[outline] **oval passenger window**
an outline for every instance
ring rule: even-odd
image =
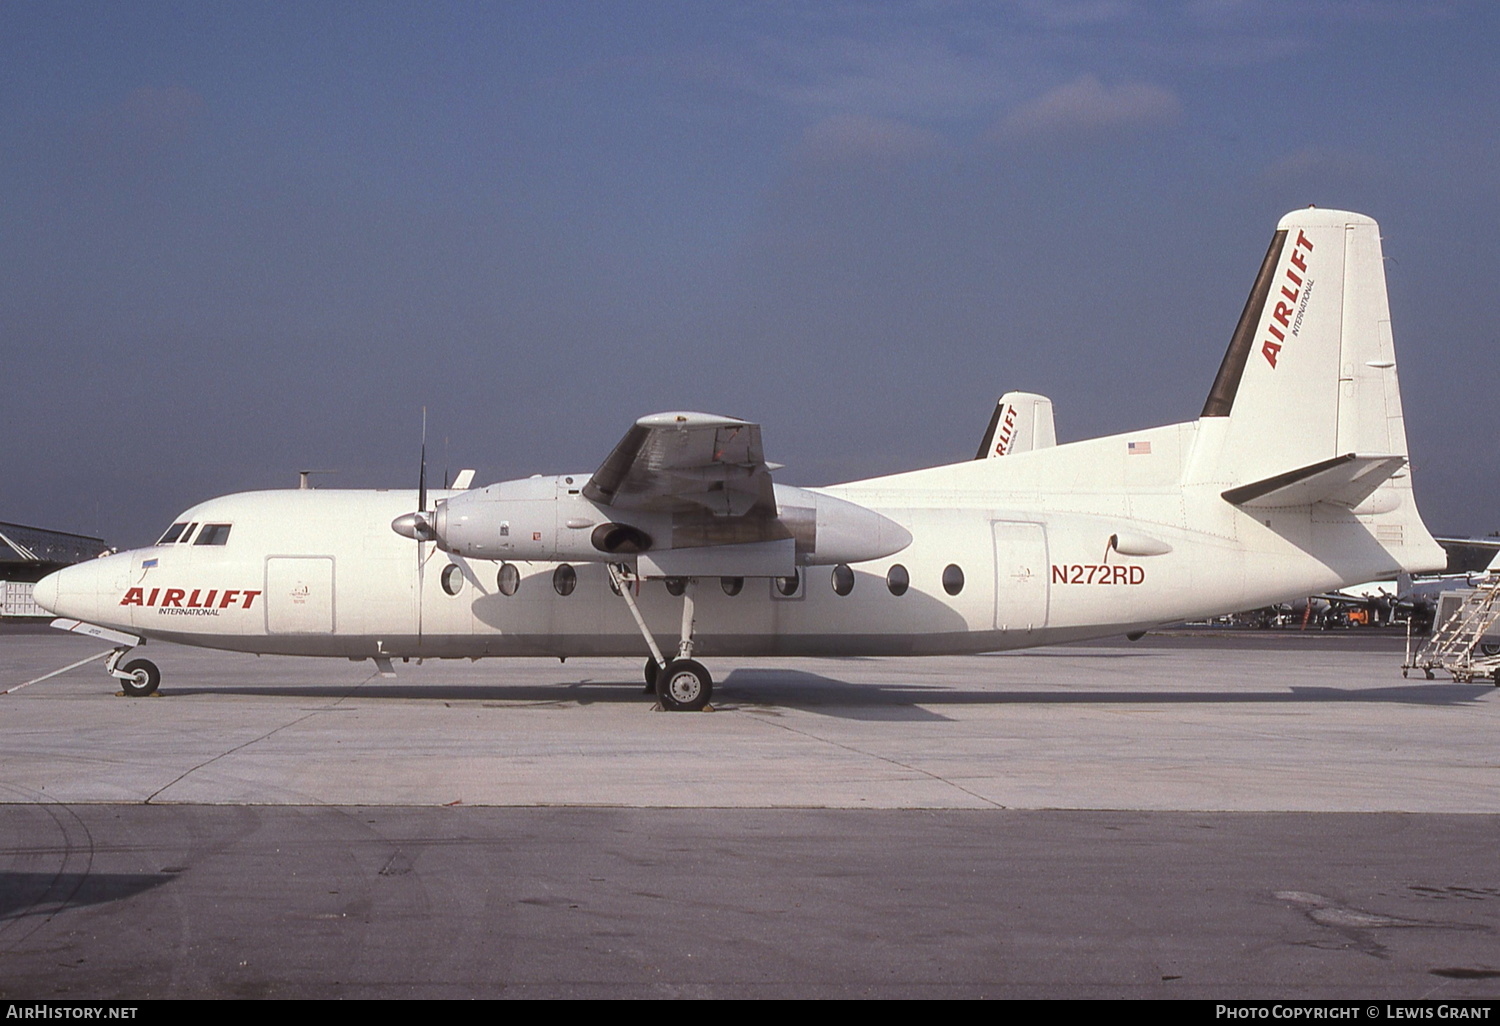
[[[889,570],[886,578],[889,591],[896,596],[902,595],[908,590],[910,581],[908,572],[902,564],[894,564]]]
[[[520,581],[520,575],[517,567],[508,563],[503,563],[499,569],[497,576],[497,586],[502,595],[511,596],[517,593]]]
[[[855,574],[847,564],[839,564],[832,570],[831,581],[833,589],[838,596],[847,596],[852,592],[855,582]]]
[[[457,596],[463,588],[463,576],[461,568],[456,564],[450,563],[442,570],[441,583],[444,591],[451,596]]]
[[[945,591],[951,596],[955,596],[960,593],[964,586],[964,574],[960,567],[954,564],[950,564],[943,571],[942,580]]]

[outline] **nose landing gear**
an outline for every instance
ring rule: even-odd
[[[123,647],[114,650],[106,661],[106,668],[110,675],[120,681],[123,694],[128,697],[147,697],[157,692],[161,678],[160,669],[148,659],[135,659],[119,667],[119,661],[132,649]]]

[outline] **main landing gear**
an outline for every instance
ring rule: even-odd
[[[160,669],[148,659],[134,659],[120,666],[120,660],[132,649],[125,647],[114,649],[106,661],[105,666],[110,675],[120,681],[123,694],[128,697],[145,697],[157,693],[161,679]]]
[[[663,711],[701,711],[709,707],[713,689],[712,677],[702,664],[691,658],[693,649],[695,578],[686,579],[682,594],[683,606],[681,633],[676,658],[666,660],[633,600],[633,585],[639,580],[624,566],[610,565],[609,570],[615,588],[627,605],[651,652],[644,669],[646,693],[655,694]]]

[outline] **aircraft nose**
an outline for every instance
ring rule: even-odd
[[[60,570],[47,575],[35,584],[33,590],[33,599],[41,607],[54,615],[59,615],[60,578],[65,571]]]
[[[96,559],[63,568],[47,576],[34,586],[33,597],[36,602],[54,615],[97,623],[101,613],[101,564],[108,561]]]

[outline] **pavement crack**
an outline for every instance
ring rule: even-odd
[[[146,797],[141,804],[152,804],[162,793],[178,784],[191,775],[217,762],[269,738],[282,731],[298,725],[324,712],[334,709],[346,699],[353,696],[358,689],[379,676],[377,672],[358,682],[346,692],[322,708],[313,710],[288,722],[283,723],[260,735],[219,753],[187,769]]]
[[[920,774],[957,790],[993,808],[1004,809],[1008,807],[993,800],[941,775],[921,767],[912,765],[890,757],[864,750],[849,744],[818,735],[782,722],[755,717],[755,721],[779,728],[798,735],[869,758],[875,759],[911,772]]]

